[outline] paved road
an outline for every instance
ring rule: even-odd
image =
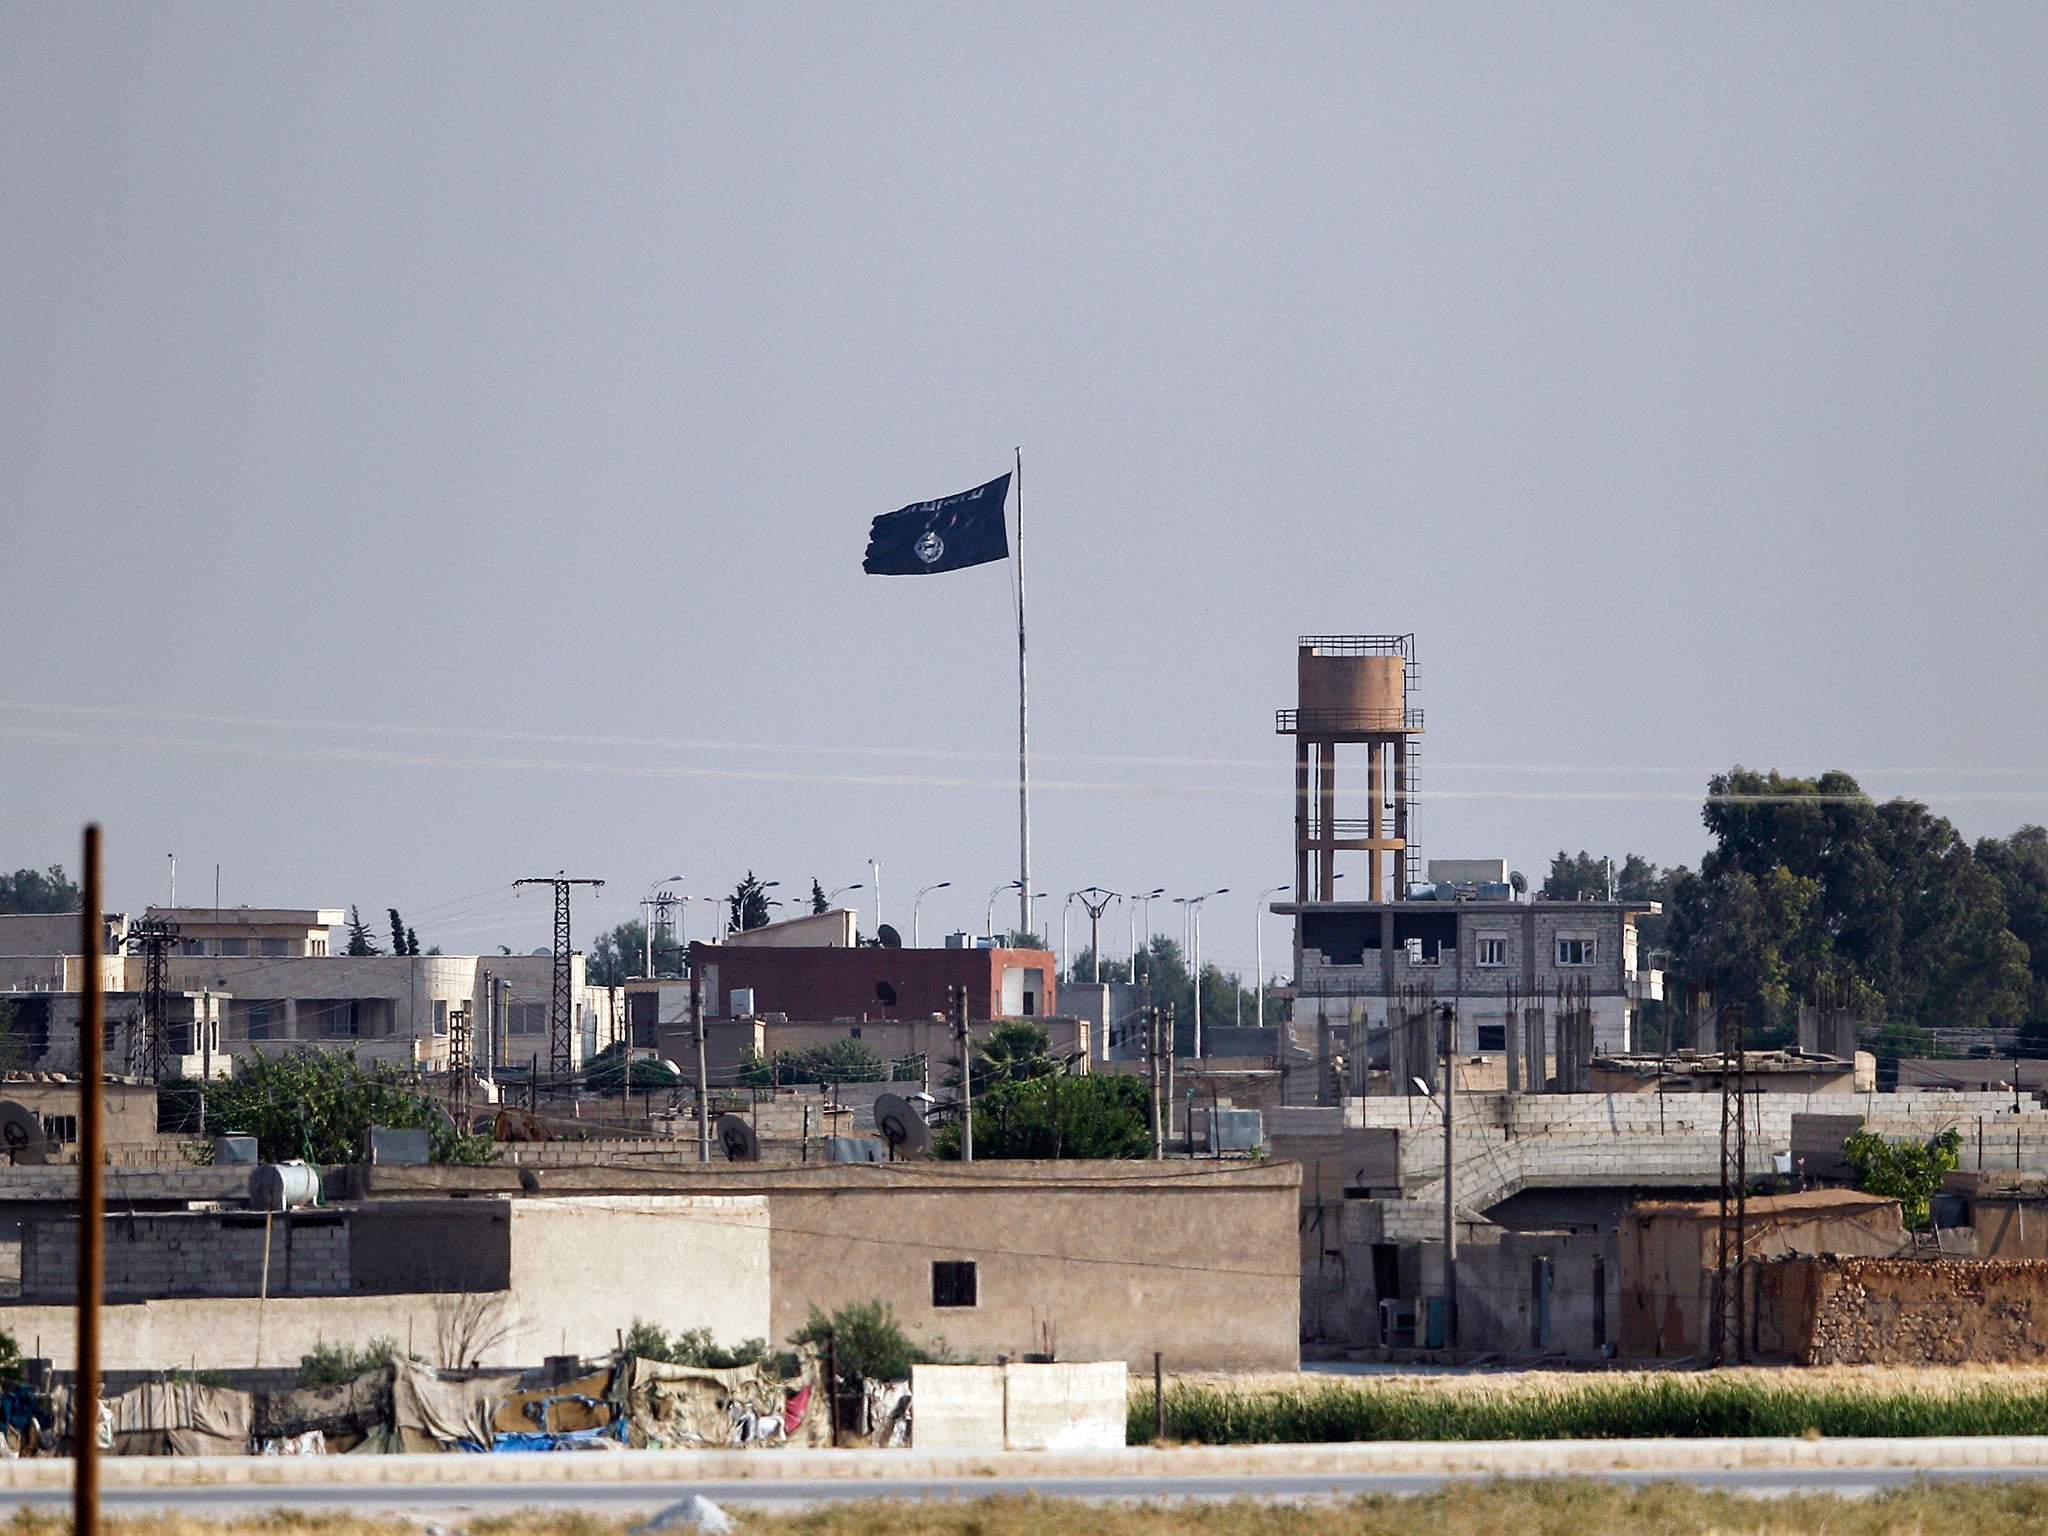
[[[619,1518],[645,1516],[697,1493],[720,1504],[778,1511],[811,1504],[876,1499],[951,1499],[1023,1494],[1084,1499],[1165,1500],[1251,1498],[1294,1501],[1374,1493],[1409,1494],[1434,1490],[1450,1479],[1442,1475],[1407,1473],[1340,1473],[1330,1475],[978,1478],[942,1480],[891,1479],[743,1480],[615,1484],[514,1482],[480,1486],[197,1487],[170,1489],[105,1489],[102,1496],[108,1512],[131,1514],[162,1510],[197,1516],[225,1516],[279,1507],[360,1514],[458,1515],[520,1508],[577,1509]],[[1661,1481],[1735,1489],[1766,1497],[1796,1492],[1826,1492],[1858,1497],[1923,1476],[1976,1481],[2042,1477],[2040,1469],[1819,1469],[1617,1471],[1599,1475],[1633,1484]],[[69,1489],[0,1490],[0,1512],[15,1506],[66,1506]]]

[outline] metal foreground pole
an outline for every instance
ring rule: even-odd
[[[1020,874],[1019,878],[1020,928],[1025,933],[1033,932],[1031,881],[1028,751],[1028,683],[1027,679],[1021,449],[1016,449],[1015,492],[1017,535],[1015,586],[1019,661],[1019,764]]]
[[[74,1531],[77,1536],[99,1536],[99,1487],[100,1307],[103,1275],[104,1009],[101,957],[105,945],[102,927],[101,828],[89,823],[84,833],[80,943],[84,960],[80,1023],[79,1201],[77,1354],[71,1421],[74,1468]]]
[[[691,1008],[694,1024],[697,1086],[696,1099],[699,1163],[709,1163],[708,1088],[705,1014],[700,971],[693,969],[691,980]]]

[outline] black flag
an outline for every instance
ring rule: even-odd
[[[1011,476],[1007,474],[962,494],[909,506],[874,518],[863,568],[868,574],[909,575],[950,571],[1009,558],[1004,510]]]

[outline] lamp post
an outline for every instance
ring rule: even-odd
[[[875,910],[875,931],[878,942],[883,924],[882,883],[882,861],[871,858],[867,860],[872,869]]]
[[[985,915],[985,936],[993,939],[993,907],[997,898],[1007,891],[1024,889],[1022,880],[1013,879],[998,886],[990,894]]]
[[[1147,952],[1150,946],[1151,932],[1149,917],[1149,902],[1165,894],[1165,888],[1157,888],[1147,892],[1135,895],[1129,899],[1133,908],[1141,908]],[[1132,984],[1137,984],[1137,974],[1136,957],[1139,952],[1135,940],[1135,930],[1133,928],[1130,960]]]
[[[1200,992],[1202,977],[1200,957],[1200,915],[1202,905],[1211,897],[1227,893],[1227,886],[1193,897],[1175,898],[1176,903],[1184,906],[1190,924],[1193,995],[1193,1054],[1198,1058],[1203,1057],[1203,1019]]]
[[[863,884],[858,882],[837,888],[826,896],[826,901],[828,908],[841,896],[848,892],[865,888]]]
[[[1257,990],[1258,1003],[1256,1021],[1258,1027],[1263,1029],[1266,977],[1263,961],[1263,920],[1267,899],[1272,895],[1291,889],[1291,884],[1284,884],[1269,889],[1261,893],[1257,900],[1254,913],[1256,962],[1258,971]]]
[[[917,893],[913,905],[913,933],[912,948],[920,947],[919,919],[921,902],[925,895],[934,890],[950,888],[952,881],[941,881],[920,889]]]
[[[1056,968],[1063,983],[1070,980],[1068,954],[1069,956],[1069,919],[1072,905],[1076,898],[1077,893],[1069,892],[1063,902],[1060,946]]]

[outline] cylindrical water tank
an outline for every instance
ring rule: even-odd
[[[1298,670],[1298,706],[1302,715],[1332,722],[1350,721],[1352,729],[1400,730],[1405,702],[1404,659],[1396,653],[1353,656],[1322,655],[1306,648],[1300,652]]]
[[[276,1211],[307,1207],[318,1204],[321,1185],[320,1170],[305,1163],[296,1162],[264,1165],[255,1169],[249,1177],[248,1195],[251,1208]]]

